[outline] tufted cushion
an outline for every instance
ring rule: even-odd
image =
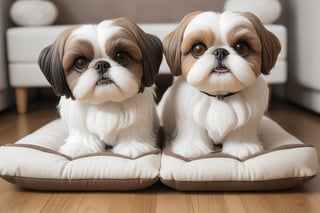
[[[0,176],[9,182],[28,189],[65,191],[116,190],[135,190],[145,188],[157,182],[160,178],[163,183],[175,189],[186,191],[250,191],[284,189],[297,186],[315,177],[318,170],[318,158],[316,150],[312,147],[304,144],[296,138],[285,131],[277,124],[268,118],[264,118],[261,123],[259,136],[265,147],[264,151],[241,160],[232,156],[217,152],[195,159],[188,159],[165,150],[161,156],[160,150],[152,153],[148,153],[133,159],[107,152],[85,155],[73,159],[58,152],[59,147],[63,144],[67,133],[66,126],[60,119],[53,121],[31,134],[23,138],[14,144],[0,146]]]
[[[82,156],[73,159],[58,152],[59,147],[64,143],[64,139],[67,134],[66,125],[59,119],[48,124],[14,144],[4,146],[0,147],[0,176],[6,180],[12,183],[25,188],[41,190],[66,190],[70,191],[77,190],[132,190],[145,188],[158,181],[159,177],[160,159],[160,150],[152,153],[147,153],[134,159],[129,158],[108,152],[99,153]]]
[[[260,127],[259,136],[266,150],[241,160],[232,156],[219,152],[211,154],[195,159],[188,159],[173,153],[167,150],[162,154],[160,177],[162,182],[167,185],[178,190],[195,191],[247,191],[266,190],[283,189],[296,186],[305,182],[316,176],[318,168],[318,159],[316,150],[312,147],[304,144],[296,138],[289,134],[273,121],[265,117],[262,121]]]

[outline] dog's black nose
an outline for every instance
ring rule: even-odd
[[[220,61],[226,57],[228,54],[229,56],[229,52],[225,49],[223,48],[219,48],[215,50],[213,54],[215,55],[216,59]]]
[[[106,73],[109,68],[110,68],[110,64],[108,62],[104,61],[98,61],[95,65],[95,67],[94,67],[97,72],[101,74],[102,74]]]

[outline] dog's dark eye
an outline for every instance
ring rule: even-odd
[[[124,51],[119,51],[121,52],[117,52],[115,55],[114,60],[118,62],[120,65],[125,66],[129,64],[131,60],[131,58],[130,54]]]
[[[78,57],[74,62],[74,64],[73,65],[76,70],[76,71],[80,71],[80,72],[84,70],[87,66],[89,62],[85,57]]]
[[[245,42],[238,42],[240,43],[236,43],[234,47],[234,50],[239,54],[243,56],[245,56],[249,51],[249,45]]]
[[[196,44],[192,47],[191,52],[191,53],[193,56],[193,57],[197,58],[203,55],[207,49],[207,48],[203,43],[200,43]]]

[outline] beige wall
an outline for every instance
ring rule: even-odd
[[[114,1],[100,0],[51,0],[55,3],[59,10],[59,16],[56,24],[68,24],[91,23],[96,23],[102,20],[124,16],[129,18],[136,22],[178,22],[183,16],[189,12],[200,10],[207,10],[222,11],[224,3],[224,0],[118,0]]]

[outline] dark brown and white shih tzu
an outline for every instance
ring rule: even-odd
[[[184,17],[175,30],[165,37],[163,44],[166,58],[172,73],[177,77],[172,86],[165,94],[160,104],[159,109],[166,134],[167,148],[176,153],[186,157],[197,157],[214,151],[214,144],[222,144],[222,152],[241,158],[262,150],[262,146],[257,135],[257,130],[262,116],[268,106],[268,85],[260,74],[268,74],[274,65],[280,50],[280,44],[277,38],[265,28],[257,17],[249,13],[230,12],[218,13],[209,11],[191,13]]]
[[[58,107],[62,118],[67,124],[69,133],[60,151],[65,154],[73,157],[85,154],[104,151],[106,147],[111,147],[112,152],[131,157],[136,157],[142,154],[156,149],[157,134],[159,125],[155,107],[153,86],[162,58],[162,43],[157,37],[146,33],[135,24],[124,18],[119,18],[114,20],[107,20],[95,25],[82,25],[69,28],[62,32],[53,44],[44,49],[40,54],[39,63],[41,69],[57,95],[62,96]]]

